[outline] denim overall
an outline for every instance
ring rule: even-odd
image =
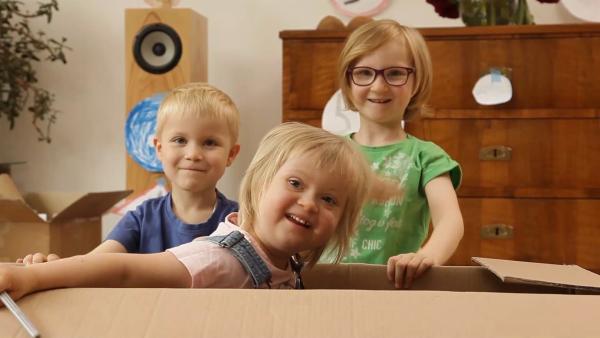
[[[230,249],[233,256],[237,258],[244,268],[252,278],[254,289],[265,283],[271,288],[271,273],[266,264],[253,247],[240,231],[234,231],[224,236],[214,236],[206,237],[207,240],[216,244],[222,247]],[[303,266],[303,263],[297,254],[290,258],[290,264],[296,278],[295,285],[295,289],[304,289],[300,273]]]

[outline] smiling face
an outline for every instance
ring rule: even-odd
[[[330,240],[339,223],[348,198],[347,185],[337,176],[325,169],[317,167],[315,158],[309,154],[303,154],[287,160],[279,169],[262,195],[253,228],[260,245],[275,264],[286,265],[289,258],[292,254],[322,247]]]
[[[216,184],[224,173],[226,167],[230,165],[239,151],[239,145],[233,144],[227,124],[216,119],[192,116],[188,115],[179,116],[171,116],[166,119],[160,134],[154,141],[158,157],[162,163],[165,175],[170,182],[174,192],[178,190],[193,193],[198,193],[215,189]]]
[[[367,86],[358,86],[350,81],[351,97],[352,102],[360,114],[361,121],[361,125],[372,123],[383,126],[399,126],[404,117],[404,114],[413,94],[414,84],[414,74],[411,74],[406,84],[402,86],[392,86],[386,83],[382,75],[378,75],[374,82]],[[401,38],[391,40],[372,52],[359,59],[353,67],[368,67],[376,69],[383,69],[391,67],[413,67],[408,49]]]

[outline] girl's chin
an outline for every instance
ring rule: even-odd
[[[279,252],[284,256],[289,258],[290,257],[294,254],[307,250],[311,250],[304,247],[306,247],[305,243],[302,243],[294,239],[288,239],[288,241],[282,245],[280,245],[276,248],[278,252]]]

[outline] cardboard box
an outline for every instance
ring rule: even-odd
[[[19,165],[27,163],[24,161],[13,161],[11,162],[4,162],[0,163],[0,174],[6,174],[10,175],[11,173],[11,167],[15,165]]]
[[[600,295],[558,294],[545,292],[571,293],[577,290],[600,293],[600,276],[576,267],[480,259],[484,267],[434,267],[418,280],[413,290],[391,290],[385,274],[386,266],[351,265],[319,266],[304,277],[311,290],[167,289],[65,289],[40,292],[21,299],[18,303],[44,338],[63,337],[282,337],[492,337],[600,337]],[[27,337],[25,331],[6,309],[0,309],[0,326],[3,337]],[[495,274],[503,277],[504,283]],[[333,286],[341,289],[326,289]]]
[[[592,294],[600,293],[600,276],[594,273],[575,265],[562,265],[526,262],[475,257],[471,259],[480,266],[447,266],[433,267],[424,275],[416,281],[410,290],[429,290],[463,292],[541,293]],[[394,290],[394,286],[385,278],[386,267],[379,265],[355,264],[341,264],[339,265],[318,265],[311,271],[305,274],[304,279],[307,288],[333,289]]]
[[[37,252],[48,253],[55,253],[62,257],[86,253],[101,243],[101,215],[117,202],[128,195],[132,191],[121,191],[86,193],[63,193],[55,192],[20,194],[8,175],[2,174],[0,178],[0,262],[12,262],[28,254]]]

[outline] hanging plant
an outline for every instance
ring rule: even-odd
[[[16,119],[25,109],[32,114],[32,123],[38,134],[38,140],[51,143],[50,132],[51,125],[55,123],[58,111],[53,108],[54,95],[46,89],[39,87],[35,69],[35,64],[42,61],[60,61],[66,65],[66,58],[64,54],[66,38],[62,37],[60,41],[47,37],[43,31],[33,32],[29,25],[29,20],[45,17],[47,24],[51,22],[53,11],[58,11],[58,4],[56,0],[52,0],[45,3],[38,3],[36,10],[25,9],[23,1],[9,0],[0,0],[0,120],[7,118],[11,131],[14,127]]]

